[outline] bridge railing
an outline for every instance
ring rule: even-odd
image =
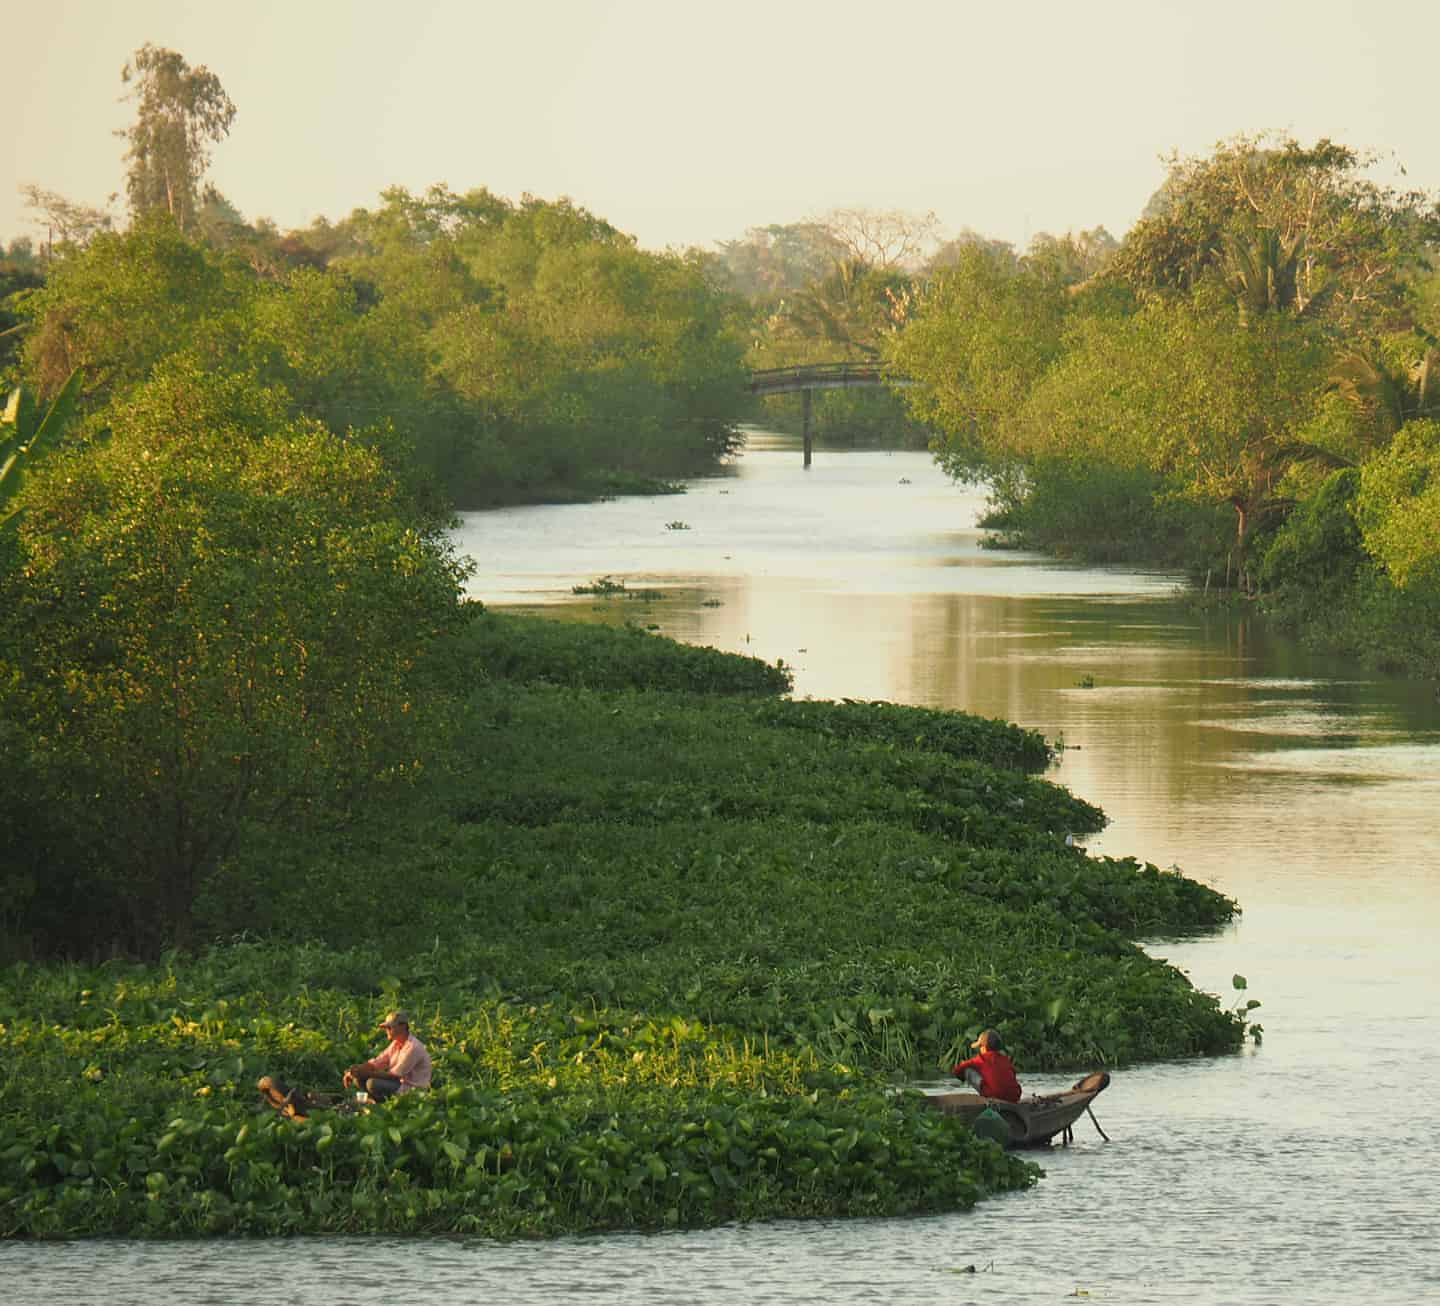
[[[851,386],[877,386],[885,384],[908,384],[908,379],[889,372],[880,364],[846,362],[813,364],[757,370],[750,374],[749,390],[755,394],[774,393],[808,389],[841,388]]]

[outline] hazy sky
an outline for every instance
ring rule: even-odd
[[[1164,176],[1161,155],[1206,152],[1222,137],[1273,129],[1394,153],[1414,186],[1440,189],[1435,79],[1440,62],[1440,4],[1435,0],[991,0],[723,0],[409,0],[3,0],[6,67],[0,82],[0,239],[35,232],[16,187],[28,181],[94,205],[123,190],[122,141],[113,135],[134,117],[118,75],[130,54],[148,40],[216,73],[238,108],[230,137],[214,149],[210,178],[248,218],[269,217],[285,229],[373,204],[386,185],[484,187],[504,196],[570,197],[651,247],[710,245],[754,226],[798,221],[841,205],[937,213],[948,235],[965,227],[1024,246],[1032,234],[1104,226],[1121,237]]]

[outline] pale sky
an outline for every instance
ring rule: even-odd
[[[1276,128],[1309,143],[1322,136],[1396,157],[1415,187],[1440,190],[1440,145],[1434,88],[1440,51],[1440,4],[1433,0],[1023,0],[1007,4],[952,0],[726,0],[408,0],[0,0],[6,71],[0,79],[0,239],[37,233],[16,187],[28,181],[96,206],[123,189],[123,141],[111,134],[134,118],[119,77],[122,64],[148,40],[216,73],[238,109],[230,136],[214,148],[210,178],[248,218],[269,217],[284,230],[375,205],[384,186],[486,188],[507,198],[567,196],[654,249],[712,245],[756,226],[800,221],[839,206],[936,212],[947,235],[967,227],[1023,247],[1034,234],[1103,226],[1122,237],[1164,176],[1161,155],[1206,153],[1222,138]]]

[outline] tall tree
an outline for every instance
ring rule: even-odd
[[[845,251],[845,257],[877,270],[918,268],[939,243],[939,219],[933,211],[919,214],[898,210],[876,210],[863,207],[842,207],[831,210],[818,221]]]
[[[122,69],[122,82],[135,85],[131,97],[137,104],[137,118],[130,128],[116,134],[127,138],[127,191],[132,211],[136,216],[157,209],[166,210],[184,231],[192,227],[201,198],[201,182],[209,161],[206,145],[227,137],[236,109],[216,75],[203,66],[192,69],[179,53],[146,43]]]
[[[232,365],[247,303],[255,293],[255,281],[240,263],[181,235],[167,218],[158,214],[136,223],[125,233],[106,232],[55,264],[45,285],[26,300],[25,310],[32,321],[22,350],[27,376],[44,399],[54,395],[76,367],[85,368],[87,397],[96,400],[144,379],[159,361],[182,347],[200,352],[216,366]]]
[[[1165,478],[1173,496],[1200,505],[1228,506],[1234,513],[1233,563],[1243,569],[1252,531],[1290,506],[1284,476],[1294,465],[1309,461],[1332,467],[1339,459],[1303,438],[1305,425],[1328,378],[1329,355],[1321,335],[1302,320],[1275,313],[1246,325],[1216,296],[1211,303],[1154,304],[1132,317],[1082,319],[1071,328],[1064,355],[1034,388],[1013,420],[1001,425],[1002,434],[1022,462],[1053,456],[1081,464],[1147,468]]]
[[[1144,296],[1187,294],[1208,282],[1226,284],[1244,314],[1277,310],[1322,317],[1338,328],[1372,330],[1408,325],[1407,279],[1422,266],[1440,231],[1434,198],[1418,191],[1402,192],[1377,184],[1365,174],[1375,159],[1324,139],[1306,148],[1285,135],[1223,141],[1208,158],[1170,159],[1170,175],[1116,255],[1111,268]]]

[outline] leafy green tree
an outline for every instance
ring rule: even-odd
[[[1422,588],[1440,593],[1440,420],[1424,419],[1409,422],[1399,431],[1390,445],[1361,468],[1355,511],[1367,550],[1383,567],[1396,586],[1402,590]]]
[[[429,335],[437,362],[433,373],[478,410],[484,423],[486,460],[541,484],[574,478],[586,468],[672,474],[706,464],[729,447],[744,400],[740,342],[730,329],[728,301],[708,283],[702,260],[643,252],[581,211],[529,200],[496,230],[469,243],[466,259],[487,291],[437,322]]]
[[[1331,457],[1326,451],[1306,443],[1299,435],[1327,380],[1329,355],[1321,338],[1291,317],[1273,315],[1245,325],[1223,304],[1156,304],[1134,317],[1090,317],[1077,324],[1064,357],[1038,385],[1009,429],[1012,447],[1023,460],[1056,457],[1130,467],[1147,467],[1164,478],[1172,494],[1200,505],[1227,505],[1235,514],[1234,565],[1244,568],[1251,531],[1290,507],[1282,480],[1293,463]]]
[[[112,943],[145,953],[192,938],[196,897],[256,823],[283,823],[293,831],[346,817],[379,784],[400,782],[421,764],[416,673],[428,650],[457,617],[460,570],[437,528],[417,523],[407,499],[373,448],[288,417],[286,396],[176,357],[114,408],[112,438],[49,459],[24,489],[17,566],[0,575],[0,676],[8,683],[0,714],[25,791],[41,800],[32,825],[6,831],[4,857],[15,881],[35,886],[26,919],[53,942],[81,949]]]
[[[887,349],[887,359],[898,372],[921,383],[905,393],[917,417],[937,432],[936,455],[952,475],[980,480],[1023,458],[1024,450],[1012,443],[1009,424],[1039,380],[1061,354],[1068,301],[1063,287],[1055,280],[1025,271],[1008,258],[978,246],[962,251],[956,263],[937,272],[915,316]]]
[[[132,213],[137,216],[159,209],[167,213],[183,232],[192,228],[202,199],[201,184],[208,162],[207,145],[227,137],[236,109],[217,77],[203,66],[192,69],[180,53],[147,43],[123,66],[122,82],[135,85],[130,97],[136,102],[136,121],[120,134],[127,140],[127,191]]]
[[[53,396],[77,367],[85,371],[87,395],[95,402],[143,381],[160,361],[183,348],[204,357],[214,369],[245,365],[239,358],[255,279],[241,263],[185,237],[168,217],[154,214],[121,233],[100,233],[86,246],[55,262],[45,286],[30,297],[25,306],[31,320],[22,355],[26,371],[43,397]]]
[[[1221,143],[1209,157],[1171,159],[1169,176],[1117,253],[1111,268],[1143,295],[1188,295],[1206,283],[1227,284],[1244,312],[1276,309],[1319,316],[1348,330],[1403,326],[1408,318],[1408,283],[1440,233],[1434,201],[1420,192],[1397,192],[1366,177],[1372,157],[1323,139],[1308,147],[1285,135],[1235,138]]]
[[[244,352],[264,369],[265,379],[283,384],[302,413],[337,431],[370,426],[388,419],[411,432],[424,422],[424,390],[429,361],[422,332],[400,312],[364,305],[359,285],[345,271],[299,268],[263,287],[250,298],[245,326],[249,343]]]

